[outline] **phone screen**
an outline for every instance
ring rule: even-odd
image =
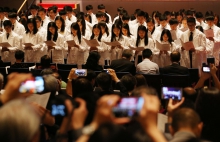
[[[52,107],[51,114],[54,116],[66,116],[67,114],[66,106],[63,104],[53,104]]]
[[[182,98],[182,88],[170,87],[162,87],[162,99],[170,99],[170,98],[174,100],[181,100]]]
[[[76,75],[79,76],[87,76],[87,70],[85,69],[76,69],[75,72]]]
[[[207,67],[203,66],[202,69],[203,72],[210,72],[210,67]]]
[[[44,79],[40,76],[38,76],[30,80],[26,80],[25,82],[22,82],[20,87],[19,90],[20,93],[28,93],[26,92],[33,93],[40,93],[44,91]]]
[[[139,114],[140,110],[141,110],[144,103],[144,99],[141,97],[136,97],[131,98],[121,98],[118,104],[116,105],[118,106],[113,107],[113,109],[112,110],[116,117],[132,117]]]

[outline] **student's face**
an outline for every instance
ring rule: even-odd
[[[187,23],[188,27],[190,31],[194,31],[195,29],[196,24],[194,23]]]
[[[105,27],[101,26],[102,35],[103,34],[105,33]]]
[[[96,28],[95,29],[94,27],[93,32],[95,36],[99,36],[100,32],[100,29]]]
[[[116,28],[115,29],[114,27],[113,32],[116,36],[117,37],[118,37],[120,33],[120,29]]]
[[[125,36],[127,36],[127,29],[123,28],[122,29],[122,34]]]
[[[55,22],[57,27],[59,28],[57,29],[60,29],[62,25],[62,22],[60,20],[56,20]]]
[[[214,20],[214,24],[217,25],[218,23],[218,19],[215,15]]]
[[[162,37],[164,42],[167,42],[169,38],[168,38],[167,34],[164,34]]]
[[[55,28],[53,27],[49,27],[49,30],[54,36],[55,32]]]
[[[140,30],[139,29],[138,34],[142,40],[144,38],[146,33],[144,32],[146,31]]]
[[[174,25],[170,25],[171,30],[176,30],[178,25],[176,24],[172,24]]]
[[[177,17],[178,22],[181,23],[182,21],[182,17],[183,16],[179,15]]]
[[[155,25],[151,22],[148,22],[147,25],[148,30],[152,32]]]
[[[92,14],[92,10],[88,10],[87,12],[90,16]]]
[[[37,28],[40,28],[41,24],[41,21],[37,20],[36,19]]]
[[[66,16],[68,15],[64,15],[60,16],[64,19],[64,22],[66,20]]]
[[[10,33],[12,31],[12,27],[8,26],[4,26],[4,28],[6,32],[6,33]]]
[[[37,10],[35,9],[31,9],[30,11],[32,15],[36,16],[37,14]]]
[[[163,28],[167,25],[167,21],[163,20],[165,21],[160,21],[160,23]]]
[[[137,16],[137,21],[141,24],[143,24],[145,21],[145,17],[143,16]]]
[[[51,12],[50,10],[48,14],[51,19],[55,19],[56,13],[52,12],[54,11],[52,9]]]
[[[34,27],[33,23],[28,23],[27,28],[28,26],[28,29],[32,32],[34,28]]]
[[[72,12],[68,12],[67,10],[67,15],[69,19],[72,15]]]
[[[200,23],[201,23],[203,19],[201,18],[196,18],[196,20]]]
[[[206,22],[210,28],[211,27],[214,25],[214,21],[210,20],[206,21]]]
[[[74,36],[78,35],[77,34],[77,30],[76,30],[72,28],[71,27],[71,31]]]
[[[188,28],[187,21],[188,20],[182,20],[182,23],[184,28]]]
[[[43,11],[39,11],[38,14],[39,18],[40,16],[42,20],[44,20],[46,15]]]
[[[9,19],[12,23],[13,25],[15,23],[16,19],[14,18],[9,18]]]

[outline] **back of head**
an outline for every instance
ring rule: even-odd
[[[48,75],[43,75],[44,81],[44,89],[45,87],[44,92],[53,92],[58,91],[59,85],[57,79],[51,74],[46,74]]]
[[[138,97],[139,97],[143,94],[157,96],[158,95],[156,90],[153,88],[151,87],[142,86],[135,88],[131,95],[131,96]]]
[[[96,81],[99,87],[103,88],[101,89],[107,91],[111,88],[112,80],[111,76],[107,73],[103,72],[101,72],[101,74],[100,72],[96,78]]]
[[[170,57],[172,62],[179,62],[181,57],[180,53],[177,51],[175,51],[171,53]]]
[[[24,59],[24,52],[21,50],[17,50],[15,53],[15,57],[17,60],[21,60]]]
[[[133,90],[135,87],[137,83],[137,81],[135,77],[130,74],[127,74],[123,76],[120,81],[121,81],[124,86],[126,87],[127,91],[129,91],[129,92]]]
[[[132,57],[132,50],[128,49],[125,49],[122,54],[122,57],[126,57],[124,58],[129,59]]]
[[[46,68],[42,70],[40,74],[40,75],[44,76],[42,75],[52,75],[53,74],[53,70],[49,68]]]
[[[0,129],[0,133],[1,141],[6,142],[30,142],[33,138],[38,132],[40,124],[40,118],[31,106],[22,100],[18,99],[20,100],[13,100],[1,107],[0,112],[0,125],[1,125]]]
[[[90,52],[86,63],[87,70],[88,69],[92,69],[95,67],[93,66],[97,66],[100,58],[100,54],[98,53],[99,52],[94,51]]]
[[[149,59],[152,55],[152,51],[149,49],[144,49],[142,52],[142,56],[144,59],[147,58]]]
[[[183,128],[188,128],[193,130],[197,128],[198,124],[201,122],[200,119],[199,115],[193,110],[188,108],[182,108],[175,110],[172,116],[172,120],[171,125],[174,131],[175,132],[176,132]]]
[[[135,77],[137,82],[136,87],[145,86],[147,86],[147,82],[145,78],[142,74],[136,74]]]
[[[50,68],[50,64],[51,60],[49,56],[47,55],[45,55],[41,57],[41,64],[42,68]]]
[[[74,98],[79,97],[80,97],[80,95],[85,93],[92,92],[93,92],[93,88],[92,85],[89,80],[83,77],[81,78],[82,77],[78,77],[74,82],[73,84],[72,82],[73,88],[72,86],[73,90],[73,96]]]

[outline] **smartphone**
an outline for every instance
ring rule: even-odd
[[[209,66],[210,62],[211,64],[215,64],[215,58],[213,57],[207,57],[207,62]]]
[[[141,97],[124,97],[126,98],[121,98],[118,103],[112,110],[116,118],[117,117],[130,117],[137,116],[142,108],[144,103],[144,99]]]
[[[109,73],[108,69],[103,69],[103,72],[105,72],[109,74]]]
[[[42,93],[44,90],[44,81],[43,77],[39,76],[34,77],[33,79],[27,80],[24,82],[22,82],[19,88],[19,92],[22,93]]]
[[[181,100],[182,98],[182,88],[172,87],[162,87],[162,96],[161,94],[162,99],[170,99],[170,98],[174,100]]]
[[[51,107],[51,115],[54,116],[63,116],[61,117],[66,116],[67,116],[67,109],[65,105],[63,104],[53,104]]]
[[[76,75],[79,76],[87,76],[87,69],[76,69],[75,72]]]
[[[210,71],[210,67],[206,66],[203,66],[202,69],[203,72],[209,73]]]

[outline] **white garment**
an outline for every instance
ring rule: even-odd
[[[157,64],[153,62],[146,58],[142,61],[142,62],[137,65],[136,70],[137,73],[148,74],[158,74],[159,72],[159,68]]]
[[[71,29],[70,29],[72,22],[70,21],[66,18],[65,23],[65,30],[66,28],[68,32],[71,33]]]
[[[21,39],[25,33],[25,27],[17,21],[15,21],[14,26],[14,30],[13,31],[20,36]]]
[[[158,32],[162,33],[163,29],[171,30],[170,25],[168,24],[164,27],[161,26],[161,25],[155,28],[157,29],[154,30],[160,31]]]
[[[21,45],[20,40],[21,42],[19,35],[18,35],[14,32],[12,31],[9,35],[8,39],[7,40],[7,35],[5,31],[4,33],[0,35],[0,43],[4,42],[8,42],[12,47],[8,47],[9,51],[1,52],[0,53],[1,53],[2,61],[5,62],[9,62],[14,63],[15,61],[15,52],[16,50],[21,48],[20,45]],[[0,47],[0,50],[2,50],[2,47]]]
[[[67,17],[68,20],[72,22],[72,23],[77,21],[77,18],[73,15],[69,18]]]
[[[50,22],[49,18],[44,17],[46,18],[43,20],[42,21],[43,24],[42,27],[47,30],[48,28],[48,23]]]
[[[129,26],[131,34],[136,38],[137,38],[137,31],[139,26],[142,25],[146,27],[147,29],[147,24],[145,21],[143,24],[137,23],[136,24],[132,26],[132,25]]]

